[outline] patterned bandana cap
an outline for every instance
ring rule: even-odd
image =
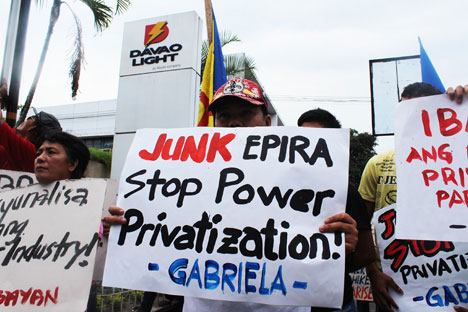
[[[258,84],[252,81],[246,79],[240,78],[234,78],[226,83],[218,89],[214,96],[212,101],[209,106],[209,110],[212,111],[216,103],[219,103],[219,100],[227,96],[234,96],[247,101],[255,105],[264,105],[267,109],[267,103],[263,97],[261,89]]]

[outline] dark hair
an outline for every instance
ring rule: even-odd
[[[299,118],[297,122],[298,126],[302,126],[305,122],[315,122],[321,124],[323,127],[328,128],[341,128],[341,125],[334,115],[327,111],[319,108],[311,110],[310,110],[302,114]]]
[[[72,162],[77,161],[77,165],[75,169],[71,174],[70,178],[74,179],[78,179],[82,178],[87,167],[90,157],[90,153],[88,148],[82,140],[75,136],[65,132],[61,131],[53,131],[55,132],[50,132],[45,135],[41,143],[45,142],[56,143],[60,144],[64,149],[67,155],[68,160]]]
[[[401,97],[410,99],[415,98],[428,96],[442,94],[442,92],[438,89],[432,85],[427,83],[421,82],[417,82],[409,85],[404,88]]]
[[[35,127],[33,138],[32,136],[31,141],[38,149],[43,141],[45,136],[50,132],[58,132],[63,131],[60,124],[56,117],[48,113],[42,111],[28,118],[34,118],[34,123]]]

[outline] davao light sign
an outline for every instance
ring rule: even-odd
[[[146,25],[145,30],[144,42],[145,44],[145,49],[141,50],[130,50],[130,57],[132,60],[132,66],[141,66],[147,64],[157,64],[161,62],[165,63],[168,62],[174,62],[178,51],[182,50],[183,46],[179,43],[175,43],[169,46],[161,45],[163,46],[150,47],[150,46],[163,41],[169,36],[169,30],[167,20],[150,25]]]
[[[185,68],[196,68],[197,62],[192,58],[193,53],[189,50],[195,48],[195,41],[191,34],[196,19],[193,12],[179,14],[134,22],[126,24],[124,32],[124,39],[121,63],[121,76],[131,74],[155,72]]]

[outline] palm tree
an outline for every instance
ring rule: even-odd
[[[51,37],[56,23],[60,15],[62,5],[65,5],[72,13],[76,27],[76,33],[74,45],[74,50],[72,54],[69,73],[71,80],[72,98],[76,97],[79,85],[79,81],[81,70],[81,66],[84,60],[84,52],[82,44],[82,31],[81,24],[77,15],[73,12],[72,8],[67,2],[60,0],[53,0],[47,33],[44,42],[42,51],[33,81],[30,88],[29,92],[20,116],[17,122],[17,126],[24,121],[30,107],[42,70],[48,50]],[[116,4],[115,11],[104,3],[104,0],[79,0],[91,9],[94,19],[94,25],[97,31],[102,31],[109,26],[114,14],[119,14],[127,10],[131,0],[115,0]],[[35,0],[42,6],[44,0]]]
[[[224,56],[224,60],[226,71],[228,78],[237,76],[241,75],[250,80],[254,80],[252,76],[255,69],[255,64],[252,58],[249,57],[242,53],[238,54],[232,54]],[[240,39],[235,35],[228,31],[224,31],[220,38],[221,48],[231,43],[236,42],[240,42]],[[202,78],[208,53],[209,49],[209,45],[207,40],[204,40],[202,44],[201,59],[201,76]]]

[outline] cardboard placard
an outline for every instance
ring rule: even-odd
[[[45,185],[38,184],[2,192],[0,198],[0,277],[0,309],[11,311],[81,311],[85,310],[88,299],[97,247],[99,240],[98,233],[107,181],[103,179],[83,179],[79,180],[64,180]]]
[[[247,128],[142,129],[138,131],[129,151],[120,182],[118,203],[125,211],[127,225],[112,227],[103,281],[104,285],[231,301],[247,301],[270,304],[339,307],[342,301],[344,276],[344,236],[339,233],[322,234],[318,229],[326,218],[345,210],[349,149],[349,129],[317,129],[278,127]]]
[[[468,243],[461,243],[433,241],[399,240],[395,238],[395,223],[400,214],[401,209],[396,209],[396,203],[381,209],[374,213],[374,221],[383,272],[390,276],[403,290],[403,296],[390,289],[390,293],[399,307],[399,311],[448,311],[454,311],[453,307],[456,305],[468,307]]]
[[[464,103],[460,105],[451,100],[445,95],[418,98],[401,102],[397,109],[395,136],[396,147],[395,151],[397,171],[399,217],[396,230],[397,238],[404,239],[468,241],[468,194],[467,139],[468,105]]]

